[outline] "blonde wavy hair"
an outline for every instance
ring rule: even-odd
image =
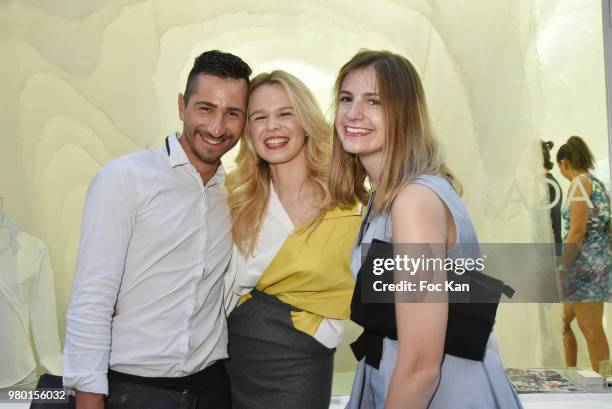
[[[271,72],[257,75],[251,82],[249,89],[249,95],[263,85],[277,84],[282,86],[286,92],[298,120],[306,135],[305,146],[307,173],[306,182],[314,193],[314,198],[321,206],[317,217],[295,232],[299,234],[321,221],[326,210],[332,206],[328,186],[329,164],[331,152],[330,127],[310,90],[296,77],[282,70],[276,70]],[[245,136],[241,141],[236,161],[237,167],[225,177],[225,186],[228,192],[228,201],[233,222],[232,235],[234,242],[243,254],[249,255],[253,253],[263,222],[269,199],[271,175],[268,163],[258,157],[253,145],[247,120]]]
[[[351,71],[373,67],[376,74],[377,90],[380,98],[386,129],[385,142],[383,150],[384,166],[378,181],[371,181],[375,186],[377,197],[373,209],[375,213],[387,210],[401,189],[421,174],[440,174],[446,177],[460,195],[462,191],[460,183],[446,165],[431,126],[423,87],[416,69],[406,58],[388,51],[361,50],[346,63],[340,70],[334,86],[334,117],[337,113],[338,103],[344,79]],[[369,195],[365,187],[366,173],[357,155],[346,152],[342,147],[336,128],[334,126],[330,179],[330,192],[332,200],[341,205],[348,205],[358,199],[365,203]]]

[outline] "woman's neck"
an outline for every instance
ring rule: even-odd
[[[570,181],[574,180],[576,177],[589,172],[586,170],[580,170],[572,169],[568,169],[567,172]]]
[[[294,200],[298,197],[302,186],[307,179],[308,174],[307,170],[304,150],[302,150],[294,159],[288,162],[280,164],[270,164],[270,171],[272,182],[278,195],[281,200],[285,199]]]
[[[379,154],[374,154],[363,156],[359,156],[358,159],[364,168],[365,171],[368,176],[371,185],[375,189],[378,184],[380,176],[381,175],[384,163],[383,164],[382,152]]]

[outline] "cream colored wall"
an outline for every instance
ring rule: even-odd
[[[604,81],[600,1],[592,0],[449,1],[333,1],[285,2],[268,0],[252,1],[42,1],[0,1],[0,123],[4,132],[0,147],[0,191],[7,214],[29,232],[47,242],[51,250],[57,285],[58,312],[62,327],[74,272],[83,200],[89,180],[102,164],[122,154],[160,144],[167,133],[181,128],[175,103],[195,56],[205,49],[217,48],[241,55],[257,72],[282,67],[300,76],[315,92],[325,110],[329,106],[330,88],[339,67],[361,47],[390,49],[408,56],[421,71],[437,133],[443,142],[449,162],[466,186],[465,199],[484,242],[530,242],[541,236],[546,214],[506,200],[513,179],[527,184],[540,172],[538,138],[553,139],[557,147],[571,134],[583,135],[599,159],[607,158]],[[507,366],[560,365],[559,306],[502,306],[496,328]],[[346,347],[337,354],[337,371],[349,370],[354,365]],[[581,344],[580,364],[586,366],[585,343]]]

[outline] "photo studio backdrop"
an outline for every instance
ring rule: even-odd
[[[465,186],[464,200],[472,215],[482,243],[527,243],[552,241],[548,211],[536,209],[540,193],[533,181],[543,174],[539,139],[554,141],[556,150],[571,134],[584,137],[598,160],[597,174],[609,183],[608,138],[601,0],[484,0],[328,1],[288,2],[271,0],[183,1],[70,1],[0,0],[0,127],[0,189],[5,217],[48,246],[54,278],[57,321],[61,341],[74,273],[84,198],[89,181],[103,164],[121,155],[161,144],[167,133],[182,129],[177,110],[177,94],[182,91],[194,58],[204,50],[217,49],[238,54],[258,72],[282,68],[298,76],[313,90],[325,112],[329,113],[331,88],[339,67],[361,48],[386,49],[408,56],[422,75],[435,130],[444,147],[448,162]],[[506,366],[514,367],[562,366],[560,304],[501,305],[495,329]],[[339,375],[353,370],[355,363],[347,345],[359,333],[356,327],[347,324],[347,339],[337,352],[335,369]],[[579,366],[589,367],[584,339],[579,335]],[[553,173],[567,192],[567,184],[555,168]],[[612,329],[612,313],[605,316],[607,330]],[[231,168],[235,150],[223,162]]]

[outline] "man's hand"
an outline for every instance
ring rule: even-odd
[[[93,393],[76,390],[76,409],[105,409],[105,396],[102,394]]]

